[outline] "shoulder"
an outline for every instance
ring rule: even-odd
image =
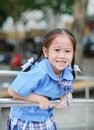
[[[39,78],[37,79],[43,78],[46,74],[47,76],[47,73],[45,69],[46,64],[45,61],[46,60],[42,60],[39,62],[34,64],[29,71],[25,72],[21,72],[23,71],[19,72],[19,74],[18,75],[22,77],[30,79],[28,78],[30,77],[31,79],[31,76],[33,80],[35,77],[35,79]]]

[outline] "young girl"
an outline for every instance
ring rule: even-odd
[[[28,62],[25,69],[23,68],[24,71],[20,72],[9,88],[8,93],[15,98],[17,98],[23,100],[32,101],[38,103],[38,106],[20,106],[12,107],[10,111],[9,117],[7,123],[7,130],[57,130],[53,115],[53,108],[54,108],[50,101],[58,99],[60,99],[60,103],[55,106],[57,108],[65,108],[70,107],[70,105],[72,98],[72,94],[73,90],[72,85],[74,81],[75,77],[74,66],[75,55],[76,41],[73,35],[66,29],[56,28],[58,29],[54,29],[47,34],[44,38],[42,42],[42,47],[37,59],[32,62],[31,64]],[[42,53],[45,57],[41,59]]]

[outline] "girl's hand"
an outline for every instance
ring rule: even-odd
[[[27,99],[28,101],[32,101],[38,103],[40,108],[43,109],[47,109],[52,107],[52,105],[49,99],[46,97],[42,95],[37,95],[39,94],[32,93]]]
[[[66,95],[64,95],[60,101],[60,103],[56,105],[56,108],[67,108],[67,106]]]
[[[41,100],[39,102],[39,107],[42,109],[47,109],[52,107],[52,105],[50,101],[47,97],[41,96]]]
[[[72,100],[72,95],[69,91],[68,94],[68,101],[67,103],[66,96],[66,95],[63,96],[59,104],[56,105],[56,108],[68,108],[68,104],[71,104]]]

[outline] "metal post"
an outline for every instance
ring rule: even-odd
[[[88,80],[84,81],[86,82],[85,93],[85,98],[89,99],[90,98],[89,85],[89,81]]]

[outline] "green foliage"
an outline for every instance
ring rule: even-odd
[[[73,6],[74,0],[0,0],[0,26],[1,24],[5,19],[7,16],[11,16],[15,19],[19,19],[21,13],[27,10],[30,10],[39,9],[43,11],[45,11],[45,8],[49,7],[52,8],[52,9],[54,13],[55,14],[60,13],[58,14],[63,13],[67,13],[71,14],[73,11]]]
[[[0,25],[1,27],[4,20],[5,20],[7,15],[5,11],[4,13],[4,11],[0,9]]]
[[[74,0],[69,1],[71,0],[41,0],[43,2],[39,2],[41,6],[40,6],[42,10],[44,7],[49,7],[53,9],[54,13],[70,13],[70,15],[73,11],[73,6]],[[36,0],[39,1],[40,1],[40,0]]]

